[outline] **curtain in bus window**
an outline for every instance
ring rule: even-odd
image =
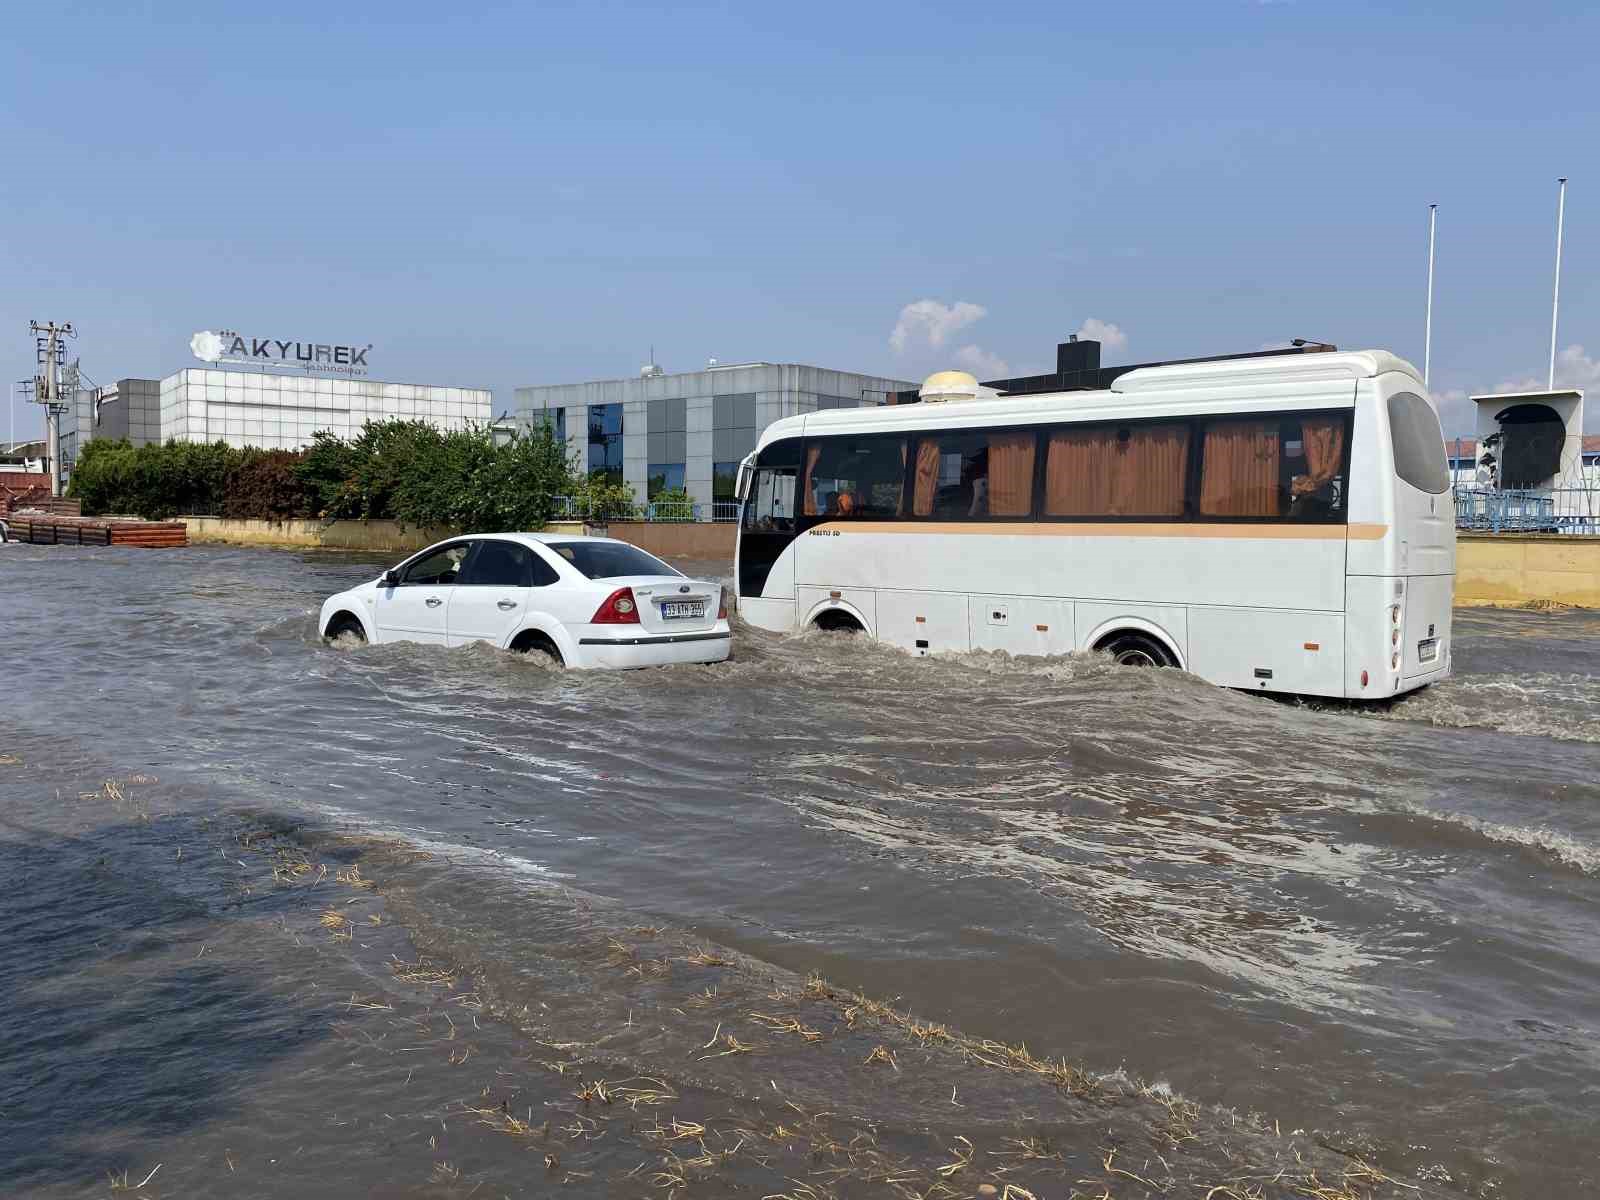
[[[818,516],[815,494],[813,490],[813,479],[815,468],[820,457],[822,446],[814,441],[806,449],[805,467],[802,494],[804,516]]]
[[[909,442],[903,439],[900,443],[900,462],[899,491],[895,503],[895,514],[897,518],[903,518],[905,514],[905,478],[909,449]]]
[[[1275,517],[1280,515],[1279,467],[1280,459],[1280,434],[1277,419],[1268,421],[1250,420],[1213,421],[1207,424],[1204,437],[1200,508],[1202,516]]]
[[[928,516],[932,513],[938,488],[941,459],[941,453],[938,440],[932,436],[918,440],[913,505],[914,516]]]
[[[1345,422],[1341,414],[1332,414],[1325,416],[1305,416],[1301,420],[1302,437],[1308,473],[1293,477],[1290,494],[1295,497],[1313,493],[1331,482],[1342,469]]]
[[[990,516],[1029,516],[1032,509],[1033,475],[1036,441],[1034,432],[992,433],[988,438],[988,511]]]
[[[1185,424],[1132,427],[1109,426],[1061,429],[1051,434],[1046,463],[1046,516],[1118,516],[1181,517],[1184,510],[1184,492],[1190,428]]]

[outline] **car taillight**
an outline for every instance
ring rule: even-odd
[[[591,620],[591,624],[639,624],[639,618],[636,602],[630,587],[623,587],[618,589],[609,596],[597,610]]]
[[[728,620],[728,610],[725,590],[719,594],[719,607],[717,615],[717,620]]]

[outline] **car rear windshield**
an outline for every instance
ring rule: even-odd
[[[590,580],[639,575],[667,575],[678,576],[682,574],[655,557],[633,546],[618,542],[595,541],[585,542],[548,543],[547,548],[565,559]]]

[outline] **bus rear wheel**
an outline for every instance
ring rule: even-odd
[[[1102,650],[1109,654],[1118,666],[1150,667],[1173,667],[1177,665],[1167,648],[1157,639],[1149,635],[1134,631],[1125,631],[1110,636],[1097,645],[1096,649]]]
[[[864,629],[858,620],[848,612],[831,608],[819,614],[812,623],[816,629],[830,632],[863,633]]]

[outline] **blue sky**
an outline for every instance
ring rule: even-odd
[[[1091,320],[1118,327],[1107,362],[1246,350],[1299,335],[1422,358],[1427,203],[1440,203],[1433,388],[1445,397],[1545,375],[1557,175],[1570,174],[1561,333],[1566,379],[1600,387],[1600,175],[1584,175],[1600,139],[1593,65],[1600,8],[1575,4],[1411,6],[1221,0],[1190,4],[512,5],[30,5],[10,11],[0,57],[0,139],[7,149],[0,214],[0,356],[14,380],[32,373],[28,319],[73,319],[86,372],[98,381],[167,374],[187,364],[190,332],[227,327],[275,337],[368,344],[375,378],[490,386],[505,409],[516,385],[631,375],[653,346],[667,370],[694,369],[708,358],[801,361],[914,379],[956,361],[1020,372],[1047,368],[1056,342]]]

